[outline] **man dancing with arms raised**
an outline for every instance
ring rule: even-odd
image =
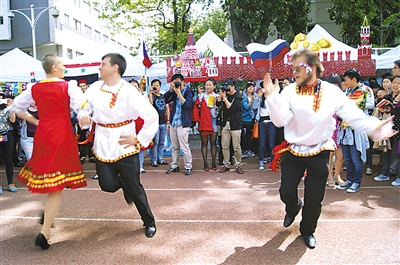
[[[335,121],[333,117],[335,113],[356,130],[367,132],[375,141],[390,137],[396,133],[392,129],[392,118],[382,122],[375,118],[366,115],[337,87],[319,79],[324,71],[319,58],[313,51],[306,49],[294,54],[292,58],[293,66],[292,70],[296,82],[287,86],[280,94],[277,79],[273,85],[269,72],[264,76],[265,95],[271,119],[277,127],[284,127],[286,143],[279,145],[277,153],[272,164],[273,170],[277,171],[278,160],[281,159],[281,179],[280,196],[285,205],[286,213],[283,224],[286,228],[293,223],[298,212],[302,209],[302,219],[300,223],[300,231],[308,248],[315,248],[316,242],[314,235],[321,209],[328,173],[328,166],[329,152],[335,150],[335,144],[332,139],[332,135],[335,125]],[[308,174],[304,182],[304,206],[298,195],[297,188],[306,169]]]

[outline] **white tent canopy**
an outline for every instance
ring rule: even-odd
[[[93,49],[92,52],[86,54],[82,56],[69,60],[65,60],[64,62],[67,66],[68,71],[67,75],[69,76],[80,75],[81,67],[76,67],[72,68],[68,65],[85,65],[87,68],[86,74],[98,73],[98,67],[100,66],[87,67],[88,64],[97,63],[101,63],[101,59],[105,54],[110,53],[120,53],[126,59],[127,63],[127,68],[123,76],[166,76],[166,66],[165,62],[157,64],[153,64],[150,68],[146,69],[142,62],[143,58],[143,54],[139,52],[138,56],[134,57],[129,54],[124,53],[119,50],[115,46],[108,44],[103,44],[97,49]],[[138,50],[142,50],[142,46],[141,48]]]
[[[206,51],[207,47],[209,47],[213,53],[214,57],[229,56],[241,57],[242,56],[223,41],[210,29],[200,38],[200,39],[196,41],[196,46],[198,53],[203,53]]]
[[[391,69],[394,65],[394,61],[399,60],[400,60],[400,45],[395,48],[381,55],[376,58],[376,68],[379,69]]]
[[[31,72],[33,72],[37,81],[45,78],[45,73],[42,67],[42,62],[30,56],[19,49],[16,48],[0,56],[0,81],[7,82],[31,82]]]
[[[329,48],[321,49],[321,52],[334,52],[343,51],[343,59],[345,59],[345,51],[351,51],[350,58],[352,60],[357,60],[358,58],[358,49],[354,48],[343,43],[337,40],[331,35],[322,27],[320,25],[316,24],[312,30],[307,34],[307,40],[311,43],[317,43],[317,41],[323,38],[330,41],[332,45],[331,48]]]

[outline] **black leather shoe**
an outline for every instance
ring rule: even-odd
[[[151,165],[153,167],[159,167],[159,166],[156,162],[152,162]]]
[[[192,169],[185,169],[185,175],[192,175]]]
[[[305,243],[308,248],[313,249],[316,247],[316,239],[313,235],[313,234],[309,235],[302,235],[304,239]]]
[[[145,231],[145,233],[146,237],[151,238],[154,236],[157,230],[155,226],[156,225],[151,225],[153,226],[146,226]]]
[[[36,238],[35,242],[35,246],[37,246],[41,248],[42,249],[48,249],[50,246],[47,241],[47,240],[43,234],[41,233],[39,233]]]
[[[90,157],[89,160],[90,163],[95,163],[96,159],[95,157]]]
[[[288,227],[294,222],[295,218],[299,212],[302,207],[302,202],[301,202],[296,214],[294,215],[296,216],[291,217],[287,214],[285,215],[283,225],[285,228]]]
[[[158,161],[157,164],[162,165],[169,165],[169,163],[163,160],[162,161]]]
[[[18,162],[13,165],[16,167],[22,167],[26,164],[22,162]]]
[[[171,168],[166,171],[167,174],[178,172],[180,171],[179,167],[175,168]]]

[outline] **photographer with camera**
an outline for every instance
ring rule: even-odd
[[[222,112],[220,116],[220,125],[222,129],[221,134],[222,134],[221,141],[223,155],[224,159],[223,162],[224,166],[218,172],[223,173],[229,171],[230,161],[230,152],[229,148],[231,140],[233,145],[236,170],[238,174],[243,174],[243,171],[241,167],[242,151],[240,143],[241,142],[242,116],[243,111],[242,96],[240,92],[236,90],[236,81],[232,78],[227,78],[224,83],[224,87],[221,87],[219,96],[217,100],[217,104]]]
[[[170,135],[172,147],[172,157],[171,168],[165,173],[169,174],[175,172],[179,172],[179,150],[182,150],[185,170],[185,175],[192,175],[192,156],[189,144],[189,133],[192,122],[191,114],[194,102],[192,89],[184,86],[184,77],[180,74],[174,74],[171,79],[170,88],[164,95],[165,103],[169,103],[172,102],[172,108],[170,118]]]
[[[0,157],[4,158],[6,169],[7,182],[8,184],[7,189],[12,192],[18,191],[13,182],[13,169],[14,171],[13,160],[14,140],[13,133],[13,128],[12,124],[16,122],[16,117],[15,112],[9,111],[13,103],[13,100],[9,98],[5,98],[5,94],[0,90]],[[0,185],[0,194],[2,194],[2,188]]]
[[[166,105],[164,97],[160,93],[161,81],[157,79],[151,80],[151,87],[149,90],[149,101],[157,111],[159,116],[159,127],[157,132],[153,140],[154,144],[154,147],[150,149],[150,154],[151,166],[156,167],[160,165],[168,165],[168,163],[163,160],[164,146],[167,130],[166,126],[170,124],[169,121],[169,109]]]

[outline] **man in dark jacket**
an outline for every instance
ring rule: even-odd
[[[165,173],[169,174],[175,172],[179,172],[179,163],[178,161],[181,149],[183,153],[185,172],[186,175],[192,175],[192,157],[191,150],[189,146],[189,133],[192,122],[191,114],[194,102],[192,89],[184,86],[184,77],[180,74],[176,74],[171,77],[170,89],[164,95],[166,105],[167,104],[172,101],[172,108],[170,118],[170,136],[172,147],[172,157],[171,168]]]
[[[242,104],[242,96],[240,92],[236,90],[236,81],[232,78],[227,78],[224,83],[224,86],[221,88],[219,98],[218,96],[217,104],[220,108],[222,112],[220,124],[222,128],[221,139],[222,150],[224,159],[223,163],[224,165],[219,172],[222,173],[229,171],[230,159],[230,152],[229,148],[231,140],[233,145],[235,161],[236,170],[238,174],[243,174],[243,171],[241,167],[242,152],[240,144],[241,140],[242,118],[243,107]]]

